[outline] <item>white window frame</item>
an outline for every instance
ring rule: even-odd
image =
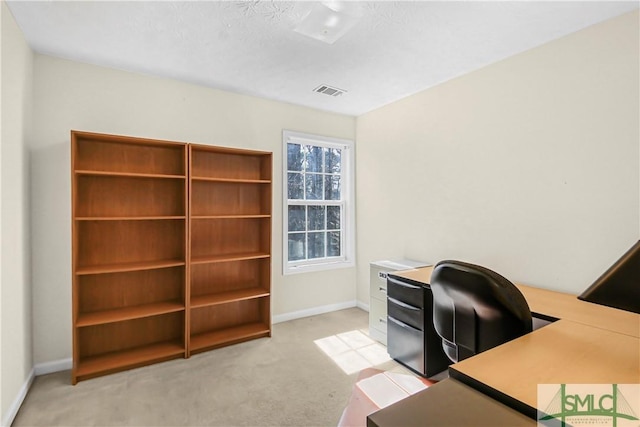
[[[355,267],[355,176],[354,167],[355,163],[354,142],[350,140],[327,137],[286,130],[283,130],[283,163],[282,167],[283,197],[282,220],[283,230],[282,236],[283,270],[283,275],[295,274],[351,267]],[[288,261],[288,209],[290,202],[288,198],[288,162],[287,147],[288,143],[318,146],[332,148],[340,148],[342,152],[342,171],[341,192],[342,200],[337,203],[328,200],[328,204],[338,204],[342,206],[341,226],[342,248],[342,257],[335,257],[306,260]],[[327,202],[310,200],[295,200],[290,204],[297,205],[320,205]]]

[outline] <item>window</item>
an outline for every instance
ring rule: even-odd
[[[353,158],[352,141],[317,136],[288,131],[283,131],[283,180],[284,184],[283,229],[283,273],[288,274],[327,269],[354,266],[354,260]]]

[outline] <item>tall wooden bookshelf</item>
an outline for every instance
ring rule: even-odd
[[[190,352],[197,352],[258,337],[270,336],[271,216],[272,153],[224,148],[190,144],[189,198],[190,206],[189,227],[190,257],[189,261],[190,275]]]
[[[271,334],[270,312],[271,240],[271,153],[72,131],[71,136],[72,166],[72,257],[73,359],[72,382],[170,359]]]
[[[71,135],[72,156],[73,276],[73,357],[72,382],[124,369],[186,355],[186,315],[187,244],[187,146],[183,144],[73,131]]]

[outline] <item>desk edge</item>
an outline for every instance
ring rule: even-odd
[[[537,420],[537,408],[534,408],[512,397],[483,383],[461,372],[450,366],[449,369],[449,373],[450,377],[459,381],[490,397],[511,408],[523,414],[532,419]]]

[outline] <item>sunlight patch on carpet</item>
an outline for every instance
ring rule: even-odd
[[[350,374],[358,372],[364,369],[379,365],[390,360],[386,347],[376,342],[359,330],[353,330],[313,341],[318,347],[321,350],[335,362],[346,374]]]

